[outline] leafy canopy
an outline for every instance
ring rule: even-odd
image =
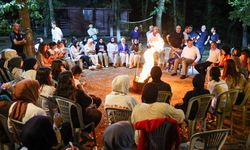
[[[228,3],[231,7],[232,5],[233,11],[230,12],[230,17],[228,17],[232,20],[236,20],[238,19],[244,24],[242,25],[246,25],[249,26],[250,24],[250,0],[228,0]]]

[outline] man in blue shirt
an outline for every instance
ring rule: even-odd
[[[141,36],[139,30],[140,29],[136,26],[132,32],[130,34],[131,41],[133,44],[134,39],[139,39],[139,43],[141,43]]]
[[[217,45],[219,49],[220,47],[220,45],[221,41],[219,37],[219,34],[217,34],[215,27],[212,27],[211,30],[211,35],[209,37],[209,43],[212,44],[210,43],[215,42]]]
[[[201,26],[201,30],[197,32],[197,35],[195,39],[196,39],[196,46],[199,50],[201,57],[200,61],[199,62],[200,64],[202,57],[202,55],[205,49],[204,45],[206,45],[208,40],[208,32],[206,31],[206,27],[207,26],[203,25]]]

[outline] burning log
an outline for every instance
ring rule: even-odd
[[[144,87],[148,82],[148,80],[144,80],[144,82],[140,81],[140,77],[139,76],[135,76],[133,82],[133,92],[140,94],[142,93]]]

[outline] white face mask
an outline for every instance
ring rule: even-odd
[[[202,32],[205,32],[206,28],[206,26],[202,26],[201,29]]]
[[[57,26],[54,24],[52,24],[52,28],[55,28]]]

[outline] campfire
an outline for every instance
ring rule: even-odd
[[[138,72],[139,65],[137,65],[137,67],[135,75],[133,82],[133,91],[136,93],[142,94],[141,93],[145,84],[147,83],[150,76],[150,73],[151,69],[154,65],[154,52],[156,52],[152,49],[147,49],[144,54],[144,58],[145,62],[143,66],[142,71],[139,76],[137,76],[137,72]]]

